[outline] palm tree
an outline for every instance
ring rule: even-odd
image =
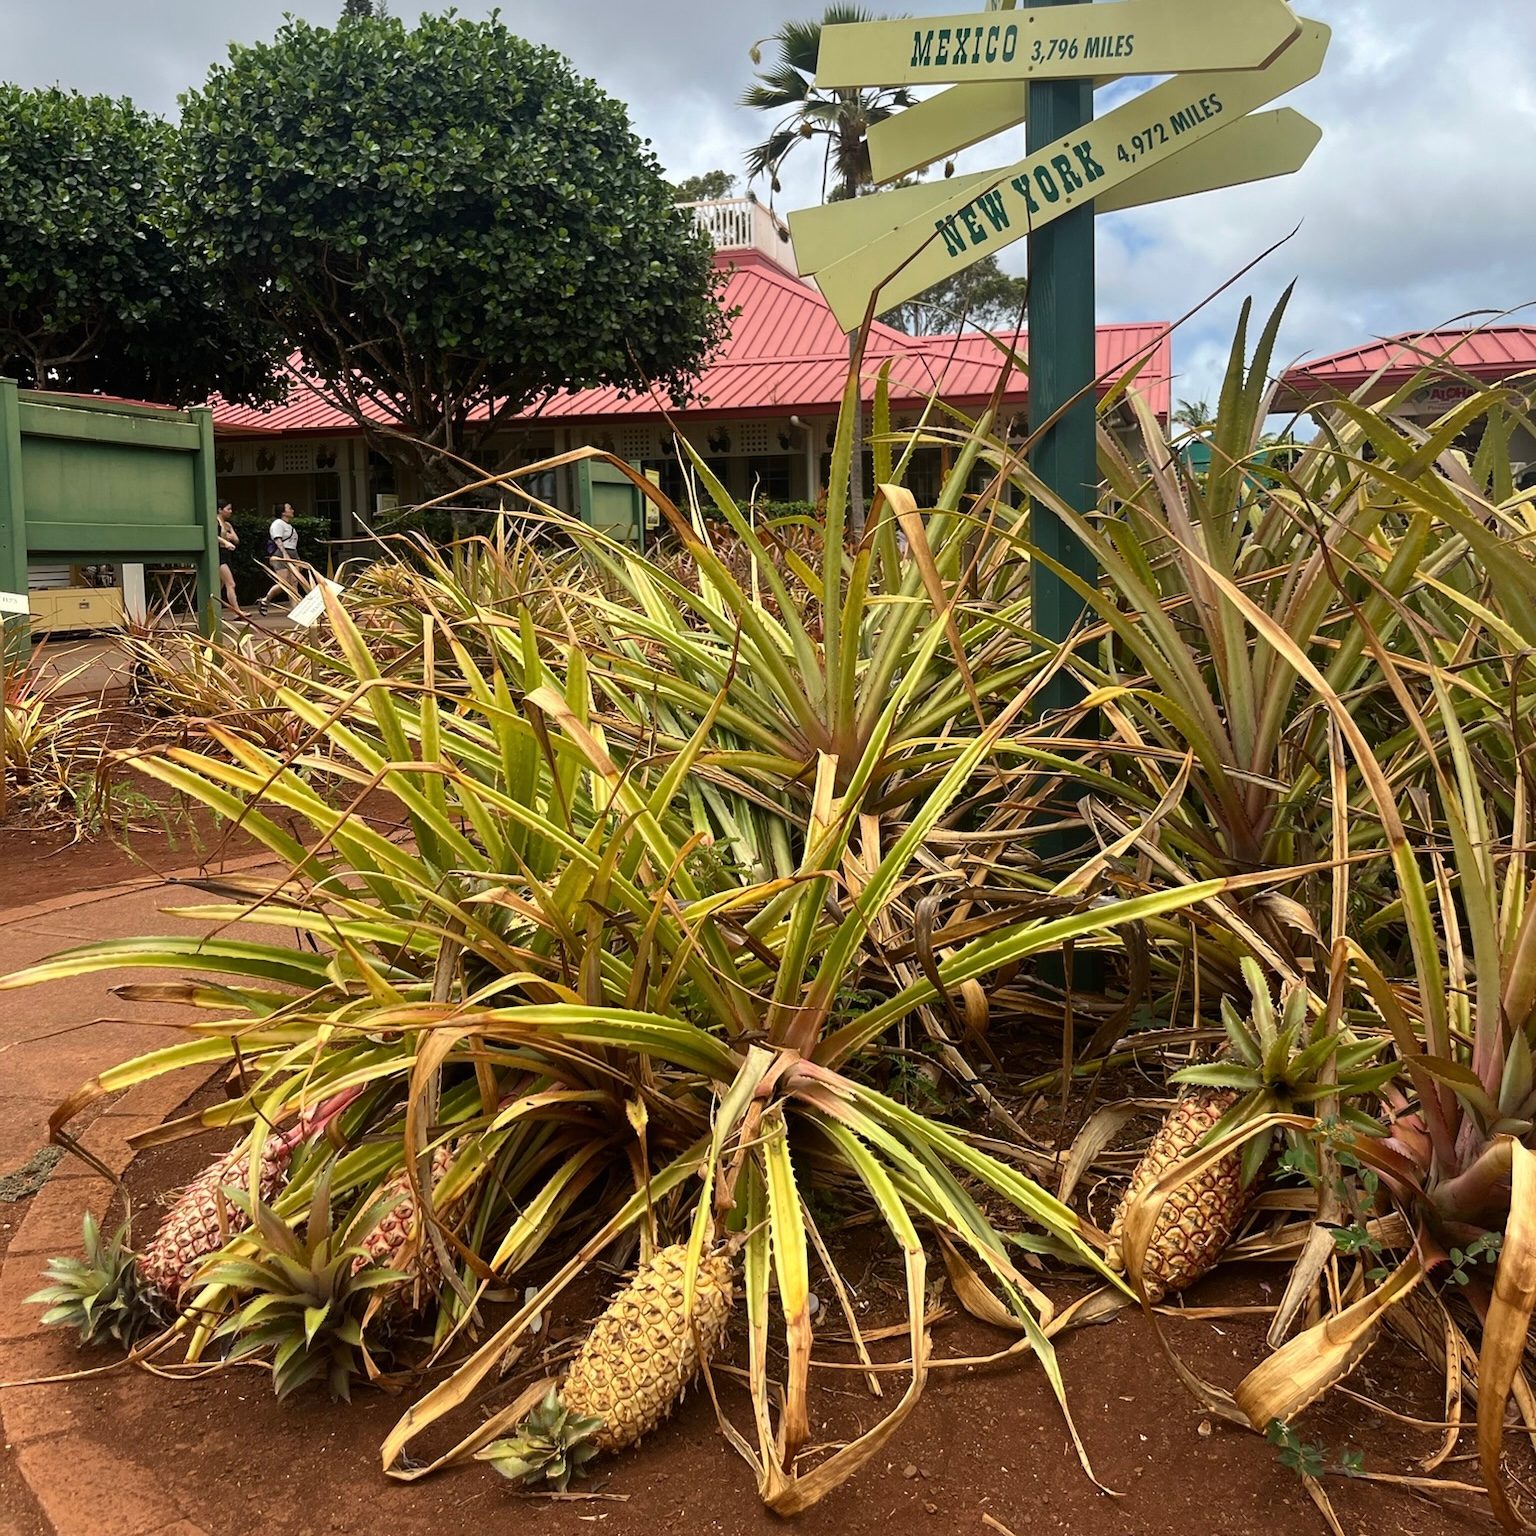
[[[1204,399],[1194,401],[1180,399],[1171,417],[1172,425],[1182,426],[1196,432],[1204,431],[1211,425],[1214,419],[1210,404]]]
[[[913,96],[905,89],[842,88],[821,90],[813,84],[823,26],[873,22],[883,18],[855,5],[829,4],[821,21],[791,21],[765,41],[775,47],[777,56],[770,68],[760,70],[754,83],[742,94],[741,105],[781,116],[768,138],[747,153],[748,177],[768,175],[776,192],[778,167],[792,148],[805,141],[822,140],[824,155],[822,200],[837,200],[854,196],[873,183],[866,135],[870,127],[913,103]],[[753,49],[754,63],[761,60],[760,46]]]
[[[775,49],[775,57],[741,96],[741,105],[779,116],[767,138],[748,152],[746,159],[749,179],[767,175],[774,192],[780,189],[778,171],[786,156],[799,145],[820,140],[823,148],[822,200],[852,198],[873,182],[866,134],[870,127],[913,103],[913,96],[905,89],[842,88],[821,90],[813,84],[823,26],[862,23],[884,19],[856,5],[835,3],[828,6],[821,21],[791,21],[764,41]],[[853,424],[854,442],[850,480],[850,522],[856,537],[862,533],[864,514],[862,447],[862,410],[856,407]],[[856,365],[859,354],[858,334],[849,335],[850,365]],[[753,47],[753,62],[761,64],[761,47]]]

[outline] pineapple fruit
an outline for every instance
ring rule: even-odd
[[[379,1214],[360,1241],[354,1265],[354,1274],[371,1265],[394,1271],[403,1277],[380,1294],[380,1308],[398,1313],[418,1311],[426,1298],[436,1292],[441,1276],[441,1264],[436,1248],[421,1228],[419,1203],[404,1168],[387,1179],[373,1207]],[[434,1189],[442,1182],[453,1160],[453,1150],[447,1145],[437,1148],[431,1159],[430,1178]]]
[[[1286,986],[1278,1015],[1262,970],[1247,957],[1241,965],[1252,999],[1247,1018],[1225,997],[1220,1005],[1226,1042],[1218,1060],[1180,1070],[1171,1078],[1185,1089],[1152,1139],[1114,1215],[1105,1256],[1111,1270],[1125,1269],[1122,1244],[1127,1206],[1151,1183],[1205,1143],[1271,1113],[1309,1112],[1318,1100],[1338,1096],[1344,1118],[1371,1127],[1375,1121],[1347,1101],[1376,1091],[1396,1073],[1392,1064],[1374,1064],[1381,1043],[1355,1040],[1345,1029],[1328,1027],[1320,1015],[1308,1024],[1308,993],[1299,983]],[[1143,1277],[1152,1303],[1188,1286],[1215,1266],[1244,1216],[1270,1150],[1273,1135],[1260,1133],[1169,1193],[1160,1210],[1143,1260]]]
[[[1148,1296],[1154,1304],[1170,1292],[1179,1291],[1212,1269],[1234,1234],[1249,1202],[1239,1156],[1235,1153],[1221,1159],[1170,1193],[1158,1214],[1143,1263],[1143,1276]],[[1145,1188],[1198,1147],[1239,1099],[1235,1091],[1194,1089],[1182,1094],[1159,1128],[1135,1170],[1130,1184],[1114,1215],[1105,1256],[1109,1269],[1125,1270],[1122,1242],[1127,1206]]]
[[[244,1141],[210,1165],[185,1188],[136,1262],[143,1286],[175,1303],[208,1257],[223,1247],[239,1214],[229,1194],[249,1194],[250,1148]],[[257,1195],[262,1202],[270,1202],[284,1181],[300,1136],[293,1133],[267,1138],[257,1168]]]
[[[701,1364],[712,1356],[724,1339],[733,1300],[732,1263],[724,1254],[706,1255],[699,1261],[691,1314],[686,1309],[687,1246],[675,1245],[658,1250],[615,1297],[586,1338],[561,1385],[526,1419],[515,1435],[488,1445],[476,1453],[514,1481],[548,1481],[559,1491],[594,1454],[630,1447],[661,1424],[676,1406]]]

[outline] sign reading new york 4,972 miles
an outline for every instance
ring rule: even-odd
[[[952,198],[881,233],[877,225],[864,248],[818,271],[815,282],[845,330],[859,327],[877,289],[879,309],[891,308],[1157,163],[1167,159],[1312,78],[1320,71],[1331,32],[1323,23],[1307,21],[1298,40],[1264,70],[1198,74],[1169,79],[1081,130],[1000,171],[986,190],[962,189]]]
[[[1085,75],[1161,74],[1262,67],[1298,36],[1301,24],[1284,0],[1104,0],[1088,5],[826,26],[821,33],[816,73],[818,87],[923,85],[971,81],[1066,78]]]
[[[1095,159],[1091,140],[1070,143],[1072,153],[1051,153],[1047,163],[1036,164],[1032,171],[1010,177],[1008,183],[1023,202],[1031,224],[1038,226],[1046,208],[1080,193],[1095,196],[1095,184],[1106,180],[1105,166]],[[1115,159],[1130,166],[1224,112],[1220,93],[1213,92],[1170,113],[1166,120],[1152,119],[1143,130],[1132,132],[1115,145]],[[994,187],[978,195],[952,215],[935,222],[949,255],[959,255],[1012,227],[1009,212],[1002,193]]]

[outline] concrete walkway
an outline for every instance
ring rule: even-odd
[[[128,662],[117,635],[102,634],[39,640],[31,653],[43,681],[64,679],[60,697],[96,697],[128,688]],[[295,629],[284,613],[274,612],[266,616],[258,616],[253,609],[244,621],[227,617],[224,622],[224,640],[230,643],[246,632],[273,633]]]
[[[103,1211],[110,1187],[78,1159],[66,1156],[55,1165],[48,1144],[48,1117],[61,1101],[105,1067],[172,1041],[183,1010],[119,1001],[109,989],[124,980],[168,979],[178,973],[138,970],[101,973],[0,994],[0,1200],[25,1202],[0,1207],[22,1213],[0,1266],[0,1383],[78,1370],[82,1358],[60,1331],[40,1329],[38,1308],[23,1302],[39,1285],[39,1269],[49,1255],[78,1252],[83,1210]],[[133,1447],[101,1438],[104,1428],[77,1424],[68,1390],[35,1385],[0,1389],[5,1461],[0,1461],[0,1536],[201,1536],[148,1471],[133,1458]],[[0,916],[0,972],[9,973],[81,943],[116,937],[197,931],[163,913],[165,908],[198,900],[198,893],[160,881],[143,881],[52,901]],[[199,1085],[207,1072],[194,1069],[151,1080],[94,1107],[70,1126],[113,1173],[121,1173],[132,1156],[130,1137],[159,1123]],[[273,939],[278,931],[251,927],[245,936]],[[268,861],[264,856],[225,866],[251,868]],[[100,1497],[88,1496],[81,1480],[99,1486]],[[24,1498],[9,1493],[19,1480]]]

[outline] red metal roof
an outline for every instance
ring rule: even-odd
[[[1302,363],[1283,374],[1278,402],[1288,407],[1352,392],[1378,376],[1385,391],[1396,388],[1422,371],[1436,367],[1493,383],[1536,368],[1536,326],[1509,325],[1410,333],[1379,340]]]
[[[718,254],[717,264],[730,270],[721,303],[740,310],[726,342],[702,375],[693,403],[676,413],[663,390],[625,397],[618,389],[602,387],[557,395],[517,419],[569,422],[629,418],[753,416],[838,410],[847,374],[847,339],[817,290],[755,250],[739,250]],[[935,392],[956,405],[979,404],[992,395],[1003,356],[988,337],[976,333],[914,337],[877,322],[867,344],[863,367],[865,396],[872,399],[879,368],[889,360],[892,402],[911,407]],[[1142,356],[1147,358],[1136,383],[1155,412],[1166,417],[1170,406],[1171,345],[1164,324],[1101,325],[1098,330],[1097,364],[1104,390]],[[355,431],[352,421],[299,383],[284,405],[264,412],[230,405],[216,397],[212,402],[216,428],[225,433],[311,434]],[[1015,371],[1005,398],[1017,407],[1027,399],[1027,380]],[[1027,355],[1027,336],[1013,338],[1018,352]]]

